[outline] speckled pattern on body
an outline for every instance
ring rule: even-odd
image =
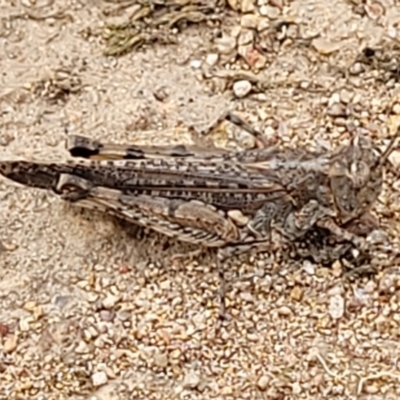
[[[91,212],[74,209],[48,192],[23,187],[0,179],[0,399],[155,399],[394,399],[400,396],[399,344],[400,328],[399,295],[400,269],[395,260],[386,268],[378,268],[377,274],[346,281],[344,267],[338,260],[329,269],[307,261],[280,262],[276,254],[243,260],[232,260],[229,275],[234,281],[226,296],[231,319],[218,326],[218,276],[211,256],[191,261],[171,262],[171,255],[186,250],[183,246]],[[215,21],[191,26],[176,35],[176,45],[152,44],[117,58],[103,56],[104,44],[99,34],[107,20],[102,11],[111,4],[105,1],[53,0],[0,0],[0,159],[28,158],[63,161],[66,133],[86,135],[94,139],[124,143],[171,144],[192,142],[189,125],[200,131],[228,108],[239,113],[271,138],[278,136],[283,143],[330,147],[349,137],[348,130],[360,126],[384,147],[400,121],[399,51],[395,41],[399,39],[400,9],[396,1],[316,0],[229,0],[238,13],[229,9],[219,29]],[[390,241],[398,237],[399,182],[390,171],[374,211]],[[227,147],[252,147],[252,137],[224,123],[209,136],[219,145]],[[117,18],[125,21],[137,6],[132,2]],[[396,150],[389,159],[396,170],[400,165],[400,152]]]

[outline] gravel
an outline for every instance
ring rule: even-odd
[[[125,227],[108,218],[68,207],[52,195],[0,180],[0,399],[210,399],[399,398],[400,392],[398,363],[400,314],[398,303],[400,272],[396,259],[383,269],[386,259],[377,257],[378,273],[349,281],[340,262],[327,269],[309,262],[281,261],[277,254],[243,260],[232,260],[228,269],[234,282],[226,300],[231,320],[218,324],[218,279],[212,257],[172,263],[170,255],[187,250],[182,245],[168,242],[164,238]],[[56,1],[47,6],[39,2],[0,0],[0,30],[2,83],[0,87],[0,158],[64,159],[65,131],[122,143],[188,143],[193,140],[189,125],[200,131],[230,108],[272,137],[277,137],[285,144],[316,146],[347,140],[349,129],[360,127],[383,146],[399,124],[400,106],[398,74],[392,63],[399,59],[395,43],[400,12],[394,1],[368,2],[307,0],[277,1],[230,0],[228,4],[240,14],[228,10],[220,28],[207,24],[191,26],[176,35],[176,45],[150,45],[119,58],[102,56],[102,39],[94,33],[103,27],[105,2]],[[392,241],[399,237],[396,175],[388,171],[385,187],[375,211]],[[235,128],[224,123],[209,136],[218,146],[247,147],[253,143]],[[367,46],[381,49],[382,57],[369,62],[361,50]],[[390,159],[398,166],[398,151]]]

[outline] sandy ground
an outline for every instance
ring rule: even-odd
[[[71,209],[51,194],[0,180],[0,399],[6,399],[291,399],[396,399],[400,394],[398,358],[399,350],[399,320],[396,268],[344,285],[340,263],[329,269],[306,262],[293,265],[275,265],[267,256],[231,266],[234,276],[255,271],[259,278],[238,282],[229,293],[229,311],[232,317],[218,332],[215,328],[218,315],[217,276],[212,262],[201,261],[179,266],[167,260],[172,251],[162,237],[124,230],[113,220]],[[397,122],[396,108],[398,77],[382,62],[380,72],[347,75],[364,46],[382,46],[389,59],[398,35],[399,7],[389,0],[380,3],[351,1],[294,0],[280,9],[261,1],[253,8],[251,0],[242,3],[251,9],[246,17],[229,11],[222,25],[223,36],[244,42],[240,36],[255,15],[264,14],[263,21],[290,19],[298,24],[302,38],[270,52],[258,76],[260,89],[244,99],[237,99],[224,78],[204,79],[202,69],[225,45],[215,45],[216,28],[204,25],[191,27],[178,35],[176,45],[153,45],[118,58],[104,56],[101,37],[86,35],[88,29],[101,29],[105,17],[102,12],[107,4],[100,1],[57,1],[53,3],[0,0],[0,145],[0,159],[27,158],[54,160],[65,159],[64,144],[66,132],[122,143],[146,141],[156,143],[189,142],[188,125],[203,129],[228,109],[237,111],[269,135],[280,135],[283,141],[329,146],[345,135],[349,121],[334,107],[354,105],[354,118],[351,122],[365,127],[383,145]],[[251,143],[249,136],[228,126],[213,135],[224,145]],[[396,187],[386,187],[377,209],[379,216],[393,202],[392,217],[396,221]],[[64,83],[72,92],[52,102],[51,94]],[[60,9],[67,15],[59,19]]]

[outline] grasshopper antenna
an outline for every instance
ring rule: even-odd
[[[392,138],[389,144],[384,152],[380,158],[378,162],[378,167],[382,167],[386,162],[388,158],[394,149],[395,143],[396,145],[397,140],[400,136],[400,125],[399,125],[395,134]]]

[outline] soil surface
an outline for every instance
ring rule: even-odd
[[[231,275],[237,278],[228,293],[229,320],[217,328],[219,305],[217,272],[212,258],[174,263],[169,257],[184,248],[159,236],[130,228],[102,215],[74,209],[49,192],[28,188],[0,179],[0,399],[350,399],[394,399],[400,397],[399,344],[399,270],[395,262],[375,274],[347,282],[343,265],[338,261],[329,268],[306,261],[277,263],[271,254],[231,263]],[[345,140],[356,127],[364,131],[379,145],[386,145],[400,122],[399,6],[396,1],[255,0],[207,1],[164,1],[143,20],[138,31],[125,25],[146,8],[139,1],[25,0],[0,0],[0,159],[65,160],[65,139],[69,133],[119,143],[190,143],[195,135],[229,148],[249,148],[255,143],[250,135],[226,123],[215,128],[206,138],[203,134],[227,109],[236,112],[269,137],[294,145],[330,148]],[[389,237],[397,230],[399,202],[395,175],[389,174],[375,212]],[[111,39],[119,33],[125,39],[123,51]],[[157,24],[148,25],[164,16],[172,29]],[[396,150],[390,159],[395,167],[400,166],[400,156]],[[141,28],[146,34],[141,41],[136,40]],[[181,10],[191,2],[193,9]],[[214,13],[202,5],[214,6]],[[240,278],[253,273],[253,279]]]

